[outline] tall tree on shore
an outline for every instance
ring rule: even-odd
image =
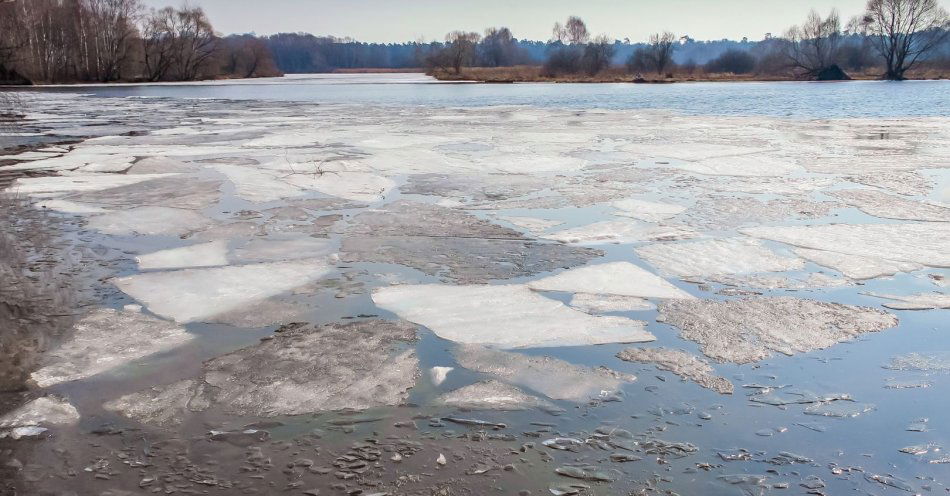
[[[674,33],[668,31],[661,34],[657,33],[650,36],[647,48],[647,52],[654,68],[658,74],[662,74],[666,68],[670,66],[672,62],[672,57],[675,49],[676,37]]]
[[[86,72],[91,78],[101,81],[112,81],[120,79],[122,70],[127,64],[131,54],[132,42],[138,34],[135,23],[142,9],[140,0],[82,0],[80,13],[76,17],[78,36]]]
[[[565,27],[567,41],[571,44],[577,45],[586,44],[590,38],[590,34],[584,21],[580,17],[572,16],[568,18]]]
[[[786,34],[786,55],[791,65],[801,76],[812,77],[818,77],[821,72],[832,66],[835,62],[841,38],[841,22],[837,9],[832,9],[824,19],[817,11],[811,10],[803,25],[791,27]]]
[[[462,66],[471,65],[474,60],[476,52],[476,46],[481,38],[479,34],[474,32],[454,31],[446,35],[446,52],[449,64],[453,69],[456,74],[460,74]]]
[[[874,49],[882,58],[886,68],[883,77],[890,80],[904,80],[906,72],[912,68],[946,39],[950,28],[950,15],[934,0],[868,0],[864,21]]]

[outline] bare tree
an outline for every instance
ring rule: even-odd
[[[883,78],[893,80],[903,80],[906,72],[915,66],[928,53],[932,51],[947,37],[950,26],[950,19],[946,10],[941,7],[936,0],[868,0],[864,21],[875,50],[884,60],[886,71]]]
[[[564,27],[560,22],[556,22],[552,29],[552,42],[563,43],[567,38],[567,31]]]
[[[76,15],[77,29],[79,41],[86,55],[84,59],[86,72],[94,79],[102,81],[112,81],[121,78],[121,71],[130,56],[132,41],[138,34],[135,22],[142,9],[139,0],[81,0],[82,15]]]
[[[476,51],[476,46],[480,39],[480,34],[473,32],[455,31],[450,33],[446,37],[446,51],[449,64],[453,69],[456,74],[460,74],[462,66],[469,65],[474,61]]]
[[[190,8],[186,7],[177,11],[174,35],[173,65],[176,69],[178,79],[185,80],[194,80],[198,78],[207,61],[214,55],[217,39],[212,26],[205,13],[200,7]]]
[[[841,22],[837,9],[832,9],[827,17],[823,18],[817,11],[812,10],[802,25],[790,28],[786,34],[786,54],[792,67],[801,75],[814,78],[827,69],[834,65],[841,38]]]
[[[159,81],[165,79],[171,68],[173,47],[175,35],[175,25],[176,12],[171,6],[158,10],[153,10],[142,19],[142,27],[143,59],[146,76],[149,81]]]
[[[572,44],[584,44],[588,42],[590,38],[590,35],[586,26],[586,25],[582,19],[576,16],[572,16],[568,18],[565,28],[568,42]]]
[[[489,67],[509,66],[516,62],[518,55],[518,48],[515,40],[511,32],[507,27],[493,28],[486,29],[484,37],[479,46],[479,58],[482,65]]]
[[[654,69],[656,70],[657,74],[662,74],[666,68],[670,66],[672,61],[672,56],[675,49],[676,38],[675,34],[668,32],[661,33],[663,34],[658,33],[651,35],[648,43],[647,53]]]

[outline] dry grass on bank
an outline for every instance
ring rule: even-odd
[[[440,80],[449,81],[471,81],[491,83],[540,82],[575,83],[655,83],[696,82],[744,82],[793,81],[800,80],[791,75],[710,73],[698,69],[690,73],[679,71],[672,73],[672,77],[666,77],[654,73],[644,74],[640,80],[622,68],[614,67],[592,76],[585,74],[563,74],[554,76],[544,75],[541,66],[515,66],[494,68],[480,67],[463,68],[460,73],[438,69],[427,73]],[[908,79],[950,79],[950,70],[944,69],[926,68],[908,73]],[[879,80],[882,70],[870,70],[859,73],[848,73],[853,80]]]

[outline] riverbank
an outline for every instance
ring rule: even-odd
[[[802,81],[802,79],[787,75],[741,74],[721,73],[709,74],[698,71],[691,73],[672,73],[671,77],[663,77],[656,74],[632,74],[621,68],[611,68],[592,76],[585,74],[570,74],[544,75],[541,66],[514,66],[512,67],[474,67],[464,68],[458,73],[442,70],[430,70],[427,74],[441,81],[465,81],[489,83],[521,83],[534,82],[557,83],[627,83],[666,84],[682,82],[767,82]],[[909,73],[907,80],[938,80],[950,78],[950,73],[934,70],[928,70]],[[868,71],[860,73],[847,73],[851,80],[881,80],[880,71]]]

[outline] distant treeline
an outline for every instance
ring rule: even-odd
[[[146,10],[139,0],[0,0],[0,82],[160,81],[272,76],[284,73],[316,73],[347,69],[399,69],[424,68],[433,73],[460,75],[464,67],[544,66],[542,72],[552,77],[564,74],[592,74],[620,68],[633,74],[726,73],[814,79],[842,79],[850,72],[879,71],[882,77],[901,80],[909,70],[925,66],[943,69],[950,67],[949,17],[937,0],[869,0],[865,12],[844,24],[834,10],[824,17],[813,11],[803,23],[778,36],[767,35],[763,41],[731,40],[700,41],[668,32],[654,34],[645,43],[591,35],[583,20],[572,16],[564,24],[556,23],[548,41],[520,40],[506,27],[489,28],[483,33],[452,31],[441,42],[373,43],[301,33],[282,33],[269,36],[217,34],[205,13],[197,6]]]

